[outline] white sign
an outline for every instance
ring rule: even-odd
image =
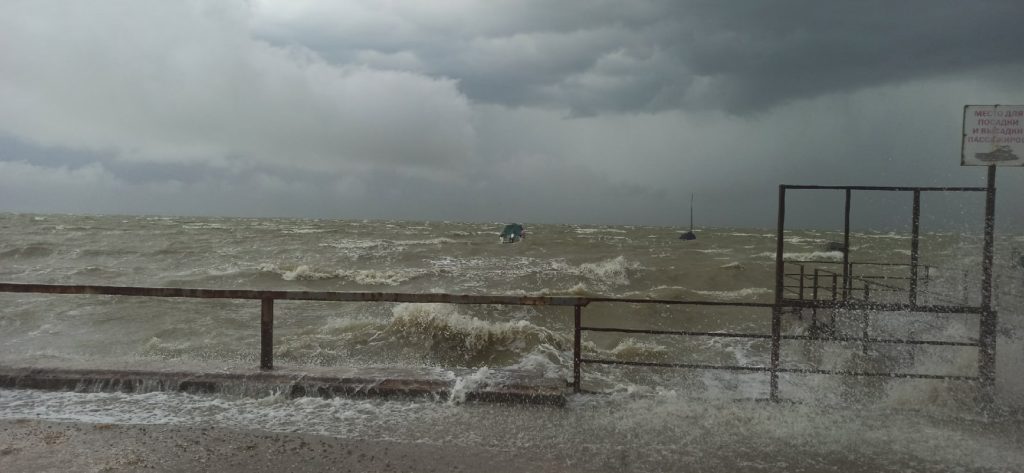
[[[1024,166],[1024,105],[966,105],[964,109],[961,166]]]

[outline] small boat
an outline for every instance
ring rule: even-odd
[[[847,249],[846,245],[840,242],[832,241],[828,241],[822,248],[826,251],[834,251],[845,252]]]
[[[500,234],[500,241],[503,243],[515,243],[524,239],[526,235],[526,231],[522,224],[516,223],[512,223],[507,225],[506,225]]]
[[[691,192],[690,213],[690,229],[679,236],[679,239],[684,240],[693,240],[698,239],[693,231],[693,195]]]
[[[993,151],[985,153],[975,153],[975,158],[982,162],[990,163],[1016,160],[1021,159],[1013,153],[1011,147],[1007,145],[997,145]]]

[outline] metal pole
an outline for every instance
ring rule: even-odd
[[[814,301],[818,300],[819,274],[819,269],[815,267],[813,274],[813,280],[812,297]],[[817,307],[813,307],[811,315],[811,324],[812,330],[816,335],[818,330],[817,311]]]
[[[979,341],[979,375],[983,390],[983,400],[991,401],[994,395],[996,351],[997,315],[992,305],[992,282],[994,247],[995,180],[996,166],[988,166],[985,212],[984,244],[982,264],[981,311]]]
[[[573,357],[573,393],[581,393],[581,306],[577,304],[574,308],[574,334]]]
[[[852,287],[852,282],[850,279],[849,256],[850,246],[850,214],[852,191],[848,187],[845,191],[844,229],[843,258],[843,300],[849,298]]]
[[[269,370],[273,369],[273,330],[274,312],[273,305],[274,299],[270,298],[261,299],[261,337],[260,370]]]
[[[783,295],[783,279],[784,275],[783,266],[784,238],[785,208],[785,198],[786,190],[785,186],[779,185],[776,255],[776,272],[775,303],[772,309],[771,335],[770,372],[770,400],[779,401],[778,371],[780,362],[781,326]]]
[[[910,263],[910,272],[909,303],[912,307],[917,305],[918,275],[919,251],[920,204],[920,200],[921,194],[919,190],[914,190],[913,195],[912,226],[912,233]]]

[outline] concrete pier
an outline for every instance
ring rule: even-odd
[[[469,369],[453,370],[434,369],[350,368],[280,369],[271,371],[235,369],[228,371],[174,371],[135,369],[73,369],[0,366],[0,388],[95,392],[150,392],[223,393],[247,396],[264,396],[274,393],[287,393],[292,397],[312,396],[326,398],[342,396],[368,398],[432,398],[440,401],[524,403],[563,406],[565,402],[566,383],[557,379],[545,378],[532,373],[510,370],[487,370],[483,373]]]

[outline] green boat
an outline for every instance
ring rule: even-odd
[[[513,223],[505,226],[500,235],[500,241],[503,243],[515,243],[520,241],[525,238],[526,233],[523,225],[517,223]]]

